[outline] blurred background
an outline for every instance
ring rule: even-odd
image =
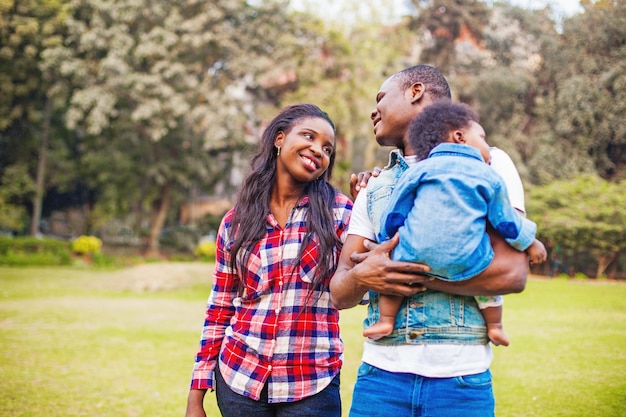
[[[550,260],[533,272],[541,274],[626,279],[626,215],[626,3],[622,0],[581,1],[377,0],[314,1],[310,0],[113,1],[93,0],[0,0],[0,235],[0,264],[71,263],[76,256],[103,251],[96,260],[105,263],[126,255],[178,260],[206,255],[222,215],[232,206],[239,184],[248,169],[250,154],[268,120],[284,105],[311,101],[328,112],[338,127],[338,156],[333,183],[346,194],[350,173],[386,165],[388,150],[375,144],[369,117],[379,85],[394,72],[419,63],[435,65],[447,76],[455,100],[466,102],[478,110],[490,144],[506,151],[516,164],[525,185],[528,216],[539,224],[539,237],[548,247]],[[42,255],[44,240],[72,244],[70,256]]]

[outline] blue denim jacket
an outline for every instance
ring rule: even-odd
[[[428,158],[409,168],[398,182],[382,215],[378,237],[379,241],[389,240],[396,232],[400,232],[400,242],[393,252],[392,259],[406,261],[424,263],[431,267],[430,274],[446,281],[458,281],[472,278],[485,270],[491,262],[494,255],[489,238],[485,230],[487,221],[501,234],[510,245],[521,251],[526,250],[535,240],[536,224],[520,215],[511,205],[503,179],[483,161],[479,150],[467,145],[452,143],[441,143],[431,151]]]
[[[483,345],[488,343],[484,320],[474,297],[461,296],[428,290],[406,298],[396,317],[393,333],[379,340],[369,342],[383,345],[416,344],[470,344]],[[375,230],[379,231],[381,215],[387,206],[396,183],[409,167],[398,149],[391,152],[389,164],[376,178],[371,178],[367,186],[367,212]],[[368,327],[378,321],[380,314],[377,294],[371,290],[367,317],[364,321],[364,326]]]

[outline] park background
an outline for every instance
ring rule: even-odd
[[[102,241],[105,255],[134,254],[157,259],[192,254],[200,240],[210,241],[224,212],[232,206],[238,186],[249,166],[249,157],[266,123],[284,104],[316,102],[337,122],[338,154],[333,183],[347,194],[349,174],[386,165],[388,149],[376,145],[369,118],[380,83],[398,70],[419,63],[435,64],[448,78],[455,100],[466,102],[478,110],[490,144],[506,151],[516,164],[525,186],[528,216],[539,225],[538,237],[546,244],[551,259],[533,273],[626,279],[626,261],[620,256],[626,246],[626,3],[622,0],[585,0],[573,10],[537,1],[422,0],[354,1],[333,2],[270,0],[156,1],[118,0],[9,0],[0,2],[0,234],[11,236],[49,237],[68,241],[93,235]],[[24,264],[21,254],[44,250],[44,245],[13,238],[12,244],[0,244],[0,264]],[[40,264],[52,262],[43,253]]]
[[[338,154],[333,183],[347,194],[349,173],[386,165],[388,149],[376,146],[369,117],[379,85],[397,70],[420,63],[437,65],[447,77],[455,100],[466,102],[479,111],[490,144],[504,149],[515,162],[525,185],[528,216],[539,225],[538,237],[547,245],[549,261],[533,270],[526,292],[507,297],[505,324],[514,345],[497,351],[494,365],[499,416],[616,416],[626,414],[624,375],[626,261],[622,255],[626,245],[626,3],[622,0],[584,0],[573,9],[545,1],[411,0],[369,0],[333,2],[270,0],[157,1],[117,0],[0,0],[0,349],[0,415],[24,416],[53,411],[58,415],[170,415],[180,413],[203,310],[210,286],[214,235],[222,214],[230,207],[265,123],[284,105],[304,101],[319,104],[337,122]],[[342,391],[347,401],[358,361],[362,309],[342,313],[347,348]]]

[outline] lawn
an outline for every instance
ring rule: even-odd
[[[130,271],[97,271],[68,268],[0,268],[0,416],[14,417],[44,415],[51,417],[94,416],[183,416],[191,368],[199,336],[204,306],[209,290],[210,264],[162,264]],[[512,343],[508,348],[496,347],[493,368],[498,417],[566,416],[609,417],[626,415],[626,285],[616,283],[532,279],[524,293],[505,297],[505,328]],[[342,394],[346,416],[362,347],[361,322],[365,309],[360,307],[342,312],[342,332],[346,345],[345,364],[342,373]],[[207,394],[206,406],[208,416],[219,416],[213,394]]]

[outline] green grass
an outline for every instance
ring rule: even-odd
[[[205,301],[208,295],[211,266],[207,265],[205,271],[175,290],[139,292],[106,285],[113,272],[52,268],[0,268],[0,416],[14,417],[44,415],[51,417],[94,416],[183,416],[192,363],[200,332]],[[498,417],[564,416],[609,417],[626,415],[626,285],[558,280],[531,280],[524,293],[505,297],[505,328],[512,343],[508,348],[496,347],[493,368]],[[346,345],[345,364],[342,373],[342,396],[346,416],[362,348],[361,321],[366,309],[360,307],[342,312],[342,333]],[[206,403],[208,416],[219,416],[214,394],[208,393]]]

